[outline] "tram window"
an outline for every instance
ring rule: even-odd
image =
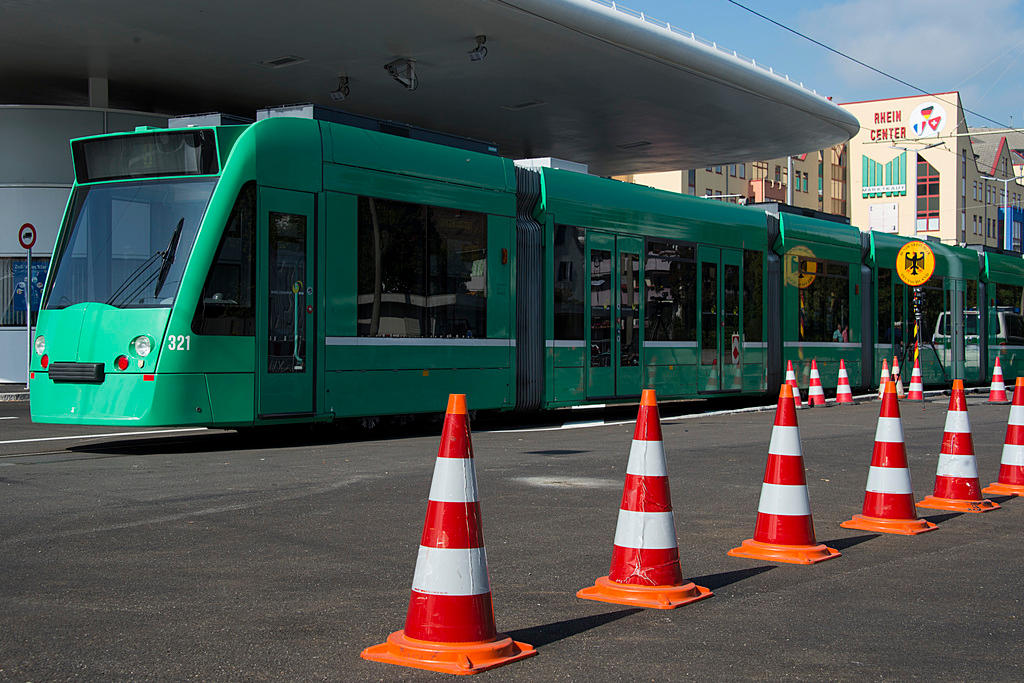
[[[923,302],[921,307],[922,311],[922,337],[925,343],[931,338],[933,342],[941,341],[940,337],[944,334],[936,328],[941,313],[946,310],[945,297],[943,286],[943,277],[932,277],[926,285],[921,287]]]
[[[646,312],[645,339],[649,341],[696,341],[696,266],[694,245],[673,241],[648,241],[645,270],[646,290]]]
[[[360,196],[358,207],[358,307],[357,331],[359,336],[462,338],[486,338],[487,218],[485,214]]]
[[[565,340],[582,340],[584,336],[584,314],[586,278],[585,273],[585,243],[584,232],[582,228],[556,224],[554,232],[554,244],[553,255],[555,267],[553,295],[554,339]]]
[[[758,342],[763,341],[763,318],[762,314],[763,290],[763,255],[760,251],[745,250],[743,259],[743,286],[744,338],[745,342]]]
[[[878,327],[878,343],[889,344],[893,342],[892,335],[892,269],[879,268],[878,273],[877,309],[878,313],[877,323]]]
[[[239,336],[254,336],[254,310],[255,276],[253,244],[256,218],[256,187],[253,182],[242,188],[229,218],[201,294],[192,322],[192,330],[197,334]]]
[[[800,257],[798,262],[800,275],[799,302],[799,341],[818,342],[851,342],[849,324],[849,265],[845,263],[806,258]]]

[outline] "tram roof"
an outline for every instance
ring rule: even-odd
[[[673,169],[777,157],[823,148],[852,138],[859,126],[851,114],[799,84],[705,40],[600,0],[386,0],[347,3],[334,0],[251,1],[243,4],[184,0],[168,5],[122,0],[108,0],[100,5],[72,0],[5,3],[0,58],[5,67],[0,86],[11,104],[84,103],[80,78],[107,77],[113,106],[179,113],[214,110],[250,114],[260,107],[296,102],[312,102],[498,143],[502,155],[514,157],[557,157],[589,164],[591,172],[604,174]],[[399,58],[414,59],[419,88],[409,92],[390,77],[383,66]],[[349,96],[340,104],[329,99],[341,74],[349,77]],[[472,62],[468,54],[480,34],[486,37],[487,58]],[[287,56],[300,59],[277,67],[268,63]]]

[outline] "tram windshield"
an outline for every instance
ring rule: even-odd
[[[50,287],[44,303],[44,309],[60,309],[83,302],[98,302],[121,308],[168,307],[173,303],[200,224],[216,183],[214,178],[182,180],[155,180],[78,186],[72,198],[68,224],[56,251]]]

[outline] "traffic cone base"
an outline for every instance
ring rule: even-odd
[[[982,492],[988,494],[1018,496],[1024,496],[1024,484],[1020,485],[1007,484],[999,482],[995,482],[990,485],[982,489]]]
[[[499,636],[496,640],[489,642],[448,643],[419,640],[407,637],[403,629],[392,633],[384,643],[364,649],[361,654],[364,659],[457,675],[475,674],[508,663],[536,655],[537,651],[531,645],[513,640],[506,636]]]
[[[928,495],[921,501],[916,503],[916,507],[931,509],[947,510],[960,512],[977,513],[982,513],[992,511],[1000,508],[1001,506],[993,501],[985,499],[975,500],[967,500],[943,498],[932,495]]]
[[[814,564],[841,556],[840,552],[823,544],[813,545],[787,545],[771,544],[748,539],[743,541],[740,546],[727,552],[729,556],[797,564]]]
[[[922,519],[888,519],[868,516],[861,514],[855,514],[851,519],[841,523],[841,527],[846,528],[906,535],[915,535],[938,529],[937,525]]]
[[[580,598],[610,603],[657,609],[673,609],[712,596],[711,590],[691,582],[679,586],[667,585],[654,586],[618,583],[610,580],[607,575],[597,579],[594,586],[582,589],[575,594]]]

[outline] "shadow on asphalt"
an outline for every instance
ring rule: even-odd
[[[988,499],[999,504],[1002,504],[1013,499],[1019,497],[1014,495],[1003,495],[999,496],[989,496]]]
[[[705,587],[714,591],[770,570],[777,567],[774,565],[768,565],[739,570],[735,570],[697,577],[694,577],[690,580],[699,585]]]
[[[940,524],[944,522],[961,516],[966,513],[958,512],[953,512],[949,513],[944,513],[920,517],[923,519],[936,524]]]
[[[440,438],[444,412],[433,414],[388,416],[377,418],[339,420],[329,424],[275,425],[177,436],[165,435],[146,438],[142,432],[137,438],[93,442],[69,447],[70,452],[93,454],[153,455],[260,449],[352,443],[372,440],[435,437]],[[628,404],[597,408],[524,413],[491,411],[471,412],[471,426],[474,431],[535,428],[556,426],[569,422],[601,421],[614,422],[636,419],[637,406]],[[766,398],[758,396],[737,397],[676,401],[659,404],[661,418],[766,404]],[[555,451],[536,451],[535,455],[573,455],[584,451],[559,450]]]
[[[866,534],[864,535],[842,538],[826,541],[819,541],[827,546],[838,550],[842,550],[879,537],[882,534]]]
[[[508,632],[505,634],[516,640],[528,643],[536,647],[541,647],[595,628],[642,611],[640,608],[629,608],[622,610],[568,620]]]

